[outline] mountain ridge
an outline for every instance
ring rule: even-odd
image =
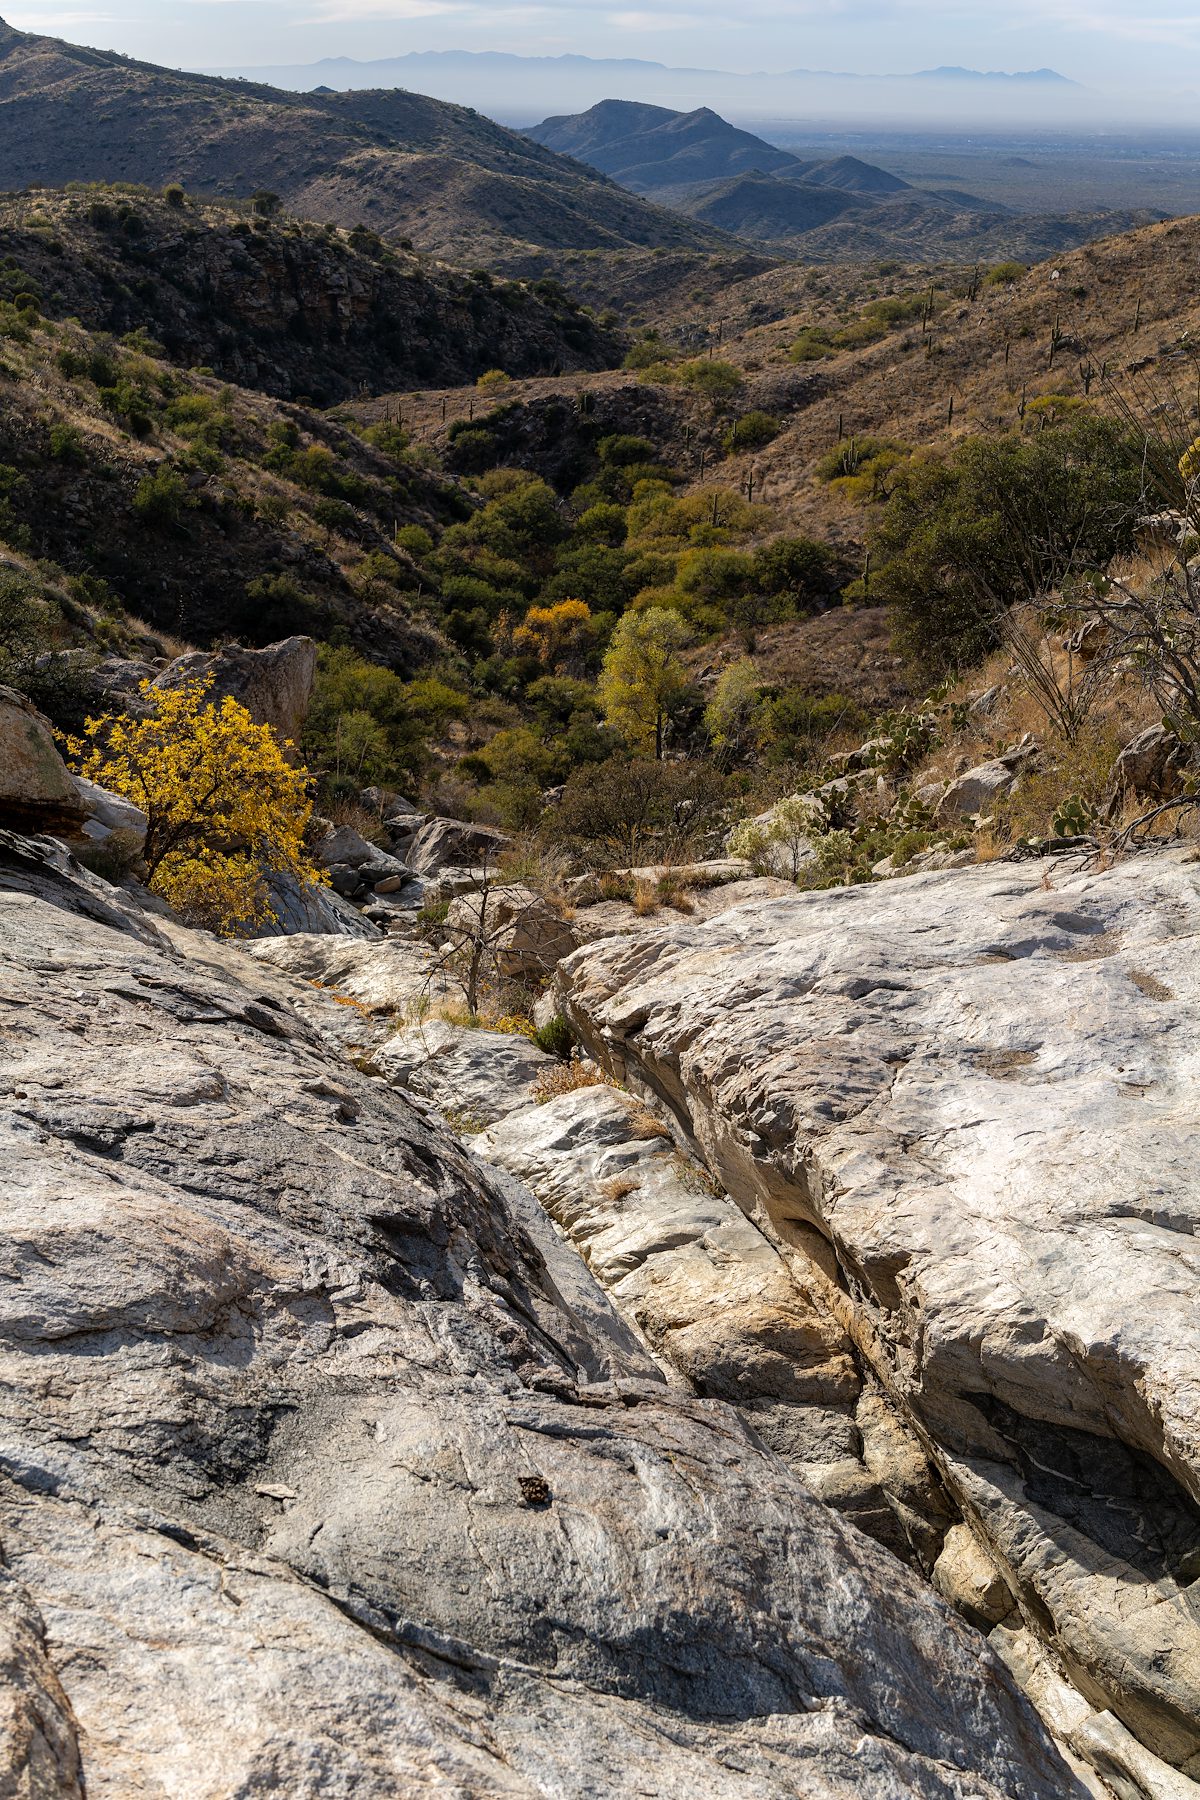
[[[157,188],[176,180],[204,196],[227,198],[269,188],[294,212],[321,222],[368,225],[379,234],[460,263],[485,260],[502,269],[531,250],[677,248],[709,252],[725,247],[715,233],[645,203],[583,164],[573,163],[463,106],[397,90],[302,95],[260,84],[177,71],[0,25],[0,162],[9,188],[62,186],[73,181],[129,181]]]

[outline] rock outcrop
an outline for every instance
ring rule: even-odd
[[[32,830],[80,831],[88,813],[74,780],[57,749],[51,725],[22,694],[8,687],[0,687],[0,820],[9,825]]]
[[[9,838],[0,853],[3,1296],[0,1312],[5,1733],[0,1785],[12,1793],[379,1796],[614,1796],[656,1791],[687,1800],[894,1800],[1073,1800],[1082,1792],[1000,1659],[923,1584],[815,1500],[722,1403],[674,1393],[525,1191],[475,1162],[384,1085],[344,1066],[282,998],[279,975],[209,940],[163,930],[51,848]]]
[[[191,652],[173,661],[151,684],[157,687],[170,688],[198,680],[209,683],[207,698],[216,704],[229,697],[244,706],[256,723],[270,725],[284,744],[296,745],[309,711],[317,665],[317,644],[312,638],[295,636],[257,650],[231,645],[214,652]]]
[[[1199,1222],[1200,870],[1183,850],[1093,873],[1000,866],[775,900],[645,938],[608,941],[578,952],[559,972],[571,1021],[597,1059],[670,1109],[682,1138],[777,1242],[803,1254],[814,1233],[834,1262],[821,1297],[890,1397],[912,1420],[990,1562],[1092,1710],[1114,1716],[1183,1779],[1200,1773],[1200,1263],[1192,1250]]]

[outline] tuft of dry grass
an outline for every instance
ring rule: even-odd
[[[662,903],[657,884],[644,880],[637,883],[633,891],[632,903],[635,914],[639,917],[649,917],[655,915],[660,909]]]
[[[641,1183],[636,1177],[629,1175],[622,1175],[610,1178],[600,1183],[599,1190],[602,1197],[611,1204],[618,1203],[632,1193],[639,1190]]]
[[[534,1105],[542,1105],[566,1094],[597,1086],[614,1087],[618,1085],[596,1065],[582,1060],[574,1060],[568,1063],[560,1063],[540,1076],[532,1089],[532,1097]]]

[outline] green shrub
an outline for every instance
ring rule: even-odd
[[[752,411],[739,418],[726,434],[723,441],[727,452],[736,453],[762,448],[779,436],[782,426],[779,419],[763,411]]]
[[[132,501],[132,510],[141,523],[156,528],[174,527],[180,523],[184,509],[194,503],[187,486],[179,472],[165,466],[155,473],[145,476],[139,484]]]

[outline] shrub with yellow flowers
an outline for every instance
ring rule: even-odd
[[[188,921],[227,936],[246,935],[272,915],[266,878],[269,872],[289,875],[304,883],[327,880],[306,854],[303,842],[312,811],[308,771],[291,764],[271,727],[256,723],[247,709],[229,696],[216,703],[207,697],[212,680],[195,680],[164,690],[143,682],[146,717],[117,714],[86,720],[86,739],[68,740],[79,774],[137,804],[149,819],[144,854],[146,883]]]

